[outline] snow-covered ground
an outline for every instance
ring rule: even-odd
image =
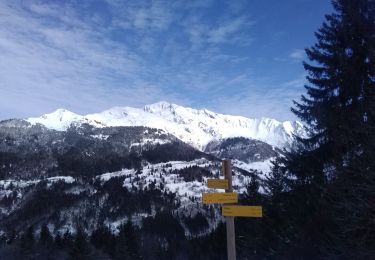
[[[10,189],[11,187],[20,188],[25,188],[29,186],[34,185],[42,181],[44,181],[39,179],[37,180],[18,180],[8,179],[6,180],[0,180],[0,191]],[[73,177],[69,176],[56,176],[54,177],[46,178],[45,181],[49,184],[61,181],[68,183],[72,183],[76,180]]]
[[[123,186],[129,188],[135,187],[138,189],[143,189],[154,183],[156,188],[164,187],[163,189],[174,193],[183,201],[187,202],[192,198],[199,199],[202,193],[212,191],[212,189],[207,189],[207,178],[203,177],[203,182],[196,181],[186,182],[180,174],[172,173],[176,170],[181,170],[185,168],[196,166],[205,169],[209,169],[216,178],[223,178],[220,174],[220,165],[203,158],[190,161],[171,161],[166,163],[150,164],[151,163],[144,164],[139,173],[134,169],[124,169],[120,171],[105,173],[95,177],[103,183],[111,179],[111,178],[125,176]],[[6,180],[0,180],[0,198],[10,194],[14,188],[18,188],[22,189],[38,183],[43,180],[15,180],[10,179]],[[271,159],[262,162],[246,163],[236,160],[232,160],[233,166],[243,169],[247,171],[254,170],[258,170],[261,175],[257,175],[262,179],[267,175],[270,170],[271,164]],[[235,191],[242,193],[245,189],[246,184],[250,181],[250,177],[242,175],[240,172],[235,172],[233,179],[233,184]],[[45,179],[49,188],[54,182],[62,181],[66,183],[72,183],[76,180],[70,176],[57,176]]]
[[[198,167],[205,171],[211,172],[213,176],[208,178],[223,178],[220,173],[221,167],[220,162],[214,162],[203,158],[190,161],[172,161],[164,163],[153,164],[144,162],[140,169],[124,169],[120,171],[104,173],[93,178],[103,184],[114,178],[119,177],[123,178],[123,186],[130,190],[136,189],[138,190],[154,188],[163,191],[170,192],[176,194],[176,201],[181,202],[180,206],[172,213],[182,217],[193,217],[200,212],[207,217],[208,225],[207,229],[200,234],[190,234],[189,228],[185,227],[183,222],[182,224],[187,236],[197,236],[205,234],[216,228],[221,219],[220,208],[216,205],[207,206],[201,203],[202,192],[224,192],[224,190],[214,189],[207,188],[207,177],[202,177],[202,181],[194,180],[186,181],[181,170],[192,167]],[[240,193],[246,192],[246,184],[250,181],[250,177],[238,171],[236,167],[249,171],[252,170],[264,171],[269,169],[270,159],[262,163],[255,163],[245,164],[239,161],[233,161],[233,183],[234,191]],[[8,196],[15,192],[17,197],[21,199],[25,193],[24,189],[37,184],[43,180],[0,180],[0,199],[5,196]],[[87,187],[82,186],[79,181],[70,176],[57,176],[45,179],[48,188],[55,183],[59,181],[71,184],[65,192],[72,193],[78,194],[82,192],[88,192]],[[129,216],[123,216],[114,220],[106,220],[106,224],[111,228],[114,233],[118,232],[118,227],[129,220]],[[156,214],[157,209],[152,209],[150,213],[139,212],[131,216],[131,221],[137,225],[141,225],[143,218]],[[0,214],[9,214],[22,201],[20,200],[9,208],[0,207]],[[58,228],[62,232],[68,230],[72,231],[73,225],[68,219],[64,226]],[[90,193],[96,191],[89,187]],[[263,190],[261,186],[260,191]]]
[[[260,161],[256,162],[246,163],[242,161],[236,160],[232,160],[233,165],[236,167],[249,171],[250,170],[255,170],[259,171],[260,175],[258,175],[261,179],[265,179],[268,175],[271,170],[272,164],[272,160],[273,162],[274,158],[271,158],[264,161]]]
[[[135,169],[126,169],[116,172],[106,173],[96,177],[103,182],[107,181],[112,178],[121,176],[125,176],[123,186],[129,189],[135,188],[140,189],[149,188],[151,184],[158,188],[163,187],[163,189],[176,194],[183,203],[190,203],[192,199],[200,199],[203,192],[209,192],[214,190],[207,188],[207,178],[203,177],[203,182],[195,181],[186,182],[181,174],[175,174],[173,170],[179,170],[190,167],[195,166],[205,169],[209,169],[216,178],[223,178],[220,174],[220,165],[211,162],[203,158],[191,161],[171,161],[166,163],[150,164],[146,164],[138,173],[137,175]],[[264,178],[270,169],[271,164],[271,160],[265,160],[267,161],[246,164],[239,161],[234,161],[233,165],[246,171],[257,170],[262,174],[258,177]],[[246,176],[234,170],[233,182],[234,190],[240,193],[244,192],[246,190],[246,186],[250,180],[250,176]],[[215,190],[218,192],[225,192],[222,190]]]
[[[4,196],[8,196],[11,194],[16,190],[18,190],[16,194],[17,194],[17,197],[22,197],[22,193],[23,192],[19,191],[30,186],[35,185],[42,181],[43,180],[18,180],[8,179],[6,180],[0,180],[0,198],[1,200]],[[67,183],[72,183],[76,180],[73,177],[69,176],[55,176],[57,177],[52,177],[44,179],[47,183],[47,187],[49,187],[54,183],[61,181]]]

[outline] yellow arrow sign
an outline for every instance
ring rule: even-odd
[[[222,179],[208,179],[207,182],[208,189],[209,188],[226,189],[228,189],[228,180]]]
[[[238,194],[233,192],[230,192],[226,193],[203,193],[202,196],[202,202],[205,204],[224,203],[237,203],[238,201]]]
[[[262,206],[252,206],[228,205],[224,205],[222,208],[222,215],[224,216],[243,217],[262,217]]]

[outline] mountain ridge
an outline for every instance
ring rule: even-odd
[[[161,129],[200,150],[204,150],[205,146],[210,142],[214,140],[219,140],[232,137],[245,137],[263,141],[271,145],[279,148],[283,148],[290,145],[294,139],[294,135],[301,136],[305,135],[304,125],[297,121],[287,121],[281,122],[274,119],[266,118],[255,119],[238,116],[227,115],[216,113],[206,109],[197,109],[181,106],[163,101],[148,105],[142,108],[124,107],[114,107],[99,113],[88,114],[83,116],[65,109],[58,109],[54,112],[37,117],[25,119],[32,124],[42,124],[48,128],[60,131],[65,131],[72,125],[78,126],[86,123],[95,127],[126,126],[142,126]]]

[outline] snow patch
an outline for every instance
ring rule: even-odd
[[[265,179],[269,174],[271,172],[272,166],[272,161],[276,158],[272,158],[262,161],[247,163],[237,160],[232,160],[233,165],[236,167],[243,169],[247,171],[256,170],[263,173],[261,175],[257,175],[262,179]]]
[[[98,176],[95,178],[100,179],[101,182],[105,182],[111,179],[111,178],[124,176],[131,175],[135,173],[135,170],[133,169],[123,169],[123,170],[115,172],[106,173]]]
[[[110,135],[97,134],[99,135],[91,135],[91,137],[102,140],[107,140],[109,136]]]

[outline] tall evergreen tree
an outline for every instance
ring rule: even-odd
[[[21,249],[25,251],[28,251],[32,249],[35,243],[34,230],[33,226],[29,226],[27,230],[21,237],[20,244],[21,242]]]
[[[87,237],[82,227],[78,227],[75,236],[74,235],[74,240],[70,249],[70,254],[73,259],[90,259],[90,249],[89,244],[87,240]]]
[[[92,232],[90,240],[91,242],[97,249],[99,249],[112,256],[113,256],[115,249],[115,243],[116,241],[114,236],[111,231],[107,226],[102,225]]]
[[[40,243],[44,246],[50,246],[52,244],[53,240],[53,238],[51,234],[47,225],[48,224],[43,224],[41,229],[40,236]]]
[[[339,168],[346,157],[359,148],[368,143],[365,134],[372,134],[366,130],[373,130],[375,117],[374,100],[375,96],[374,81],[375,71],[374,49],[375,33],[374,16],[374,1],[370,0],[337,0],[332,2],[336,12],[326,16],[326,21],[316,34],[318,41],[313,47],[305,50],[311,63],[303,63],[308,74],[307,79],[311,85],[305,86],[308,97],[303,95],[300,103],[295,102],[296,107],[291,110],[309,126],[310,138],[303,140],[304,148],[319,151],[319,157],[325,157],[325,162]]]
[[[132,224],[130,220],[124,225],[123,223],[120,227],[120,230],[117,238],[115,250],[115,259],[139,259],[139,239],[136,233],[136,229],[135,228]]]
[[[288,195],[284,207],[289,213],[290,228],[285,231],[283,239],[296,245],[290,252],[294,254],[317,256],[324,255],[340,257],[345,256],[348,252],[357,253],[366,252],[363,257],[374,252],[375,247],[368,232],[362,232],[374,216],[374,207],[373,196],[375,188],[375,106],[375,1],[371,0],[332,0],[335,13],[326,16],[326,20],[316,34],[317,44],[305,50],[310,63],[305,62],[304,66],[308,74],[307,95],[303,95],[300,102],[295,102],[295,107],[291,110],[308,125],[309,137],[299,139],[293,151],[289,152],[274,169],[269,187],[274,191],[287,186]],[[280,178],[280,170],[285,174],[289,178]],[[347,242],[357,240],[360,236],[361,243]],[[279,200],[278,194],[272,200]],[[366,228],[374,228],[373,224]]]

